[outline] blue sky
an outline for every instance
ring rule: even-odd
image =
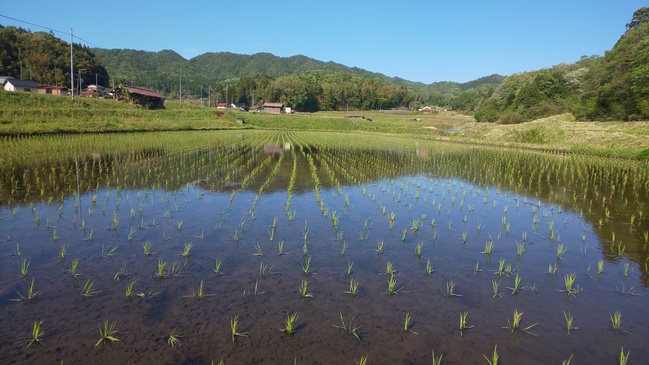
[[[505,75],[575,62],[583,55],[602,55],[611,48],[623,33],[635,10],[649,5],[648,1],[626,0],[444,0],[359,1],[355,0],[268,1],[250,0],[244,2],[215,0],[175,2],[155,0],[72,1],[28,0],[14,1],[0,0],[0,15],[6,16],[67,32],[72,28],[75,35],[100,48],[123,48],[153,51],[172,49],[188,59],[203,53],[224,51],[243,54],[267,52],[283,57],[300,54],[322,61],[330,61],[419,82],[451,81],[465,82],[495,73]],[[20,26],[37,32],[42,28],[0,17],[0,24]],[[69,42],[69,35],[56,33],[60,37]]]

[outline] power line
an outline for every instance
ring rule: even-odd
[[[8,16],[0,14],[0,17],[6,18],[14,21],[34,26],[55,32],[67,35],[70,33],[68,32],[67,32],[48,27],[36,24],[18,19]],[[101,48],[100,47],[80,37],[76,36],[73,35],[73,38],[77,39],[83,42],[93,46],[97,48]]]

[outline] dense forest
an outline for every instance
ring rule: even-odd
[[[64,87],[70,87],[70,44],[56,37],[52,33],[42,32],[33,33],[22,28],[10,27],[4,27],[0,25],[0,75],[11,76],[15,78],[35,81],[40,85],[48,85]],[[103,64],[95,55],[91,49],[74,43],[73,48],[75,68],[75,81],[81,70],[81,78],[86,80],[85,84],[93,84],[97,81],[101,85],[107,86],[109,82],[108,74]]]
[[[500,85],[486,92],[467,92],[454,97],[449,105],[456,109],[475,113],[475,117],[480,121],[506,123],[518,123],[560,113],[571,112],[579,120],[623,120],[628,121],[649,119],[649,8],[644,7],[635,12],[625,32],[611,50],[606,52],[604,56],[584,57],[574,64],[562,64],[546,69],[512,75],[504,79]]]

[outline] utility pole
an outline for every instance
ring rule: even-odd
[[[84,69],[79,69],[78,72],[78,95],[82,94],[81,93],[81,83],[82,81],[81,76],[81,72],[86,70]]]
[[[225,97],[226,104],[226,108],[228,107],[227,102],[228,104],[228,89],[229,85],[226,84],[226,99]]]
[[[71,86],[70,88],[72,100],[74,100],[74,78],[73,57],[73,32],[71,27],[70,34],[70,60],[71,66],[70,66]]]
[[[209,86],[208,93],[208,109],[211,105],[211,86]]]
[[[182,105],[182,76],[179,76],[179,103],[181,107]]]

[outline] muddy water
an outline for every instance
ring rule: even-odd
[[[496,345],[502,364],[550,364],[569,359],[578,364],[615,364],[622,346],[633,364],[649,357],[645,342],[649,332],[647,323],[646,248],[641,234],[649,229],[647,221],[639,217],[648,195],[645,187],[607,192],[610,182],[602,182],[601,193],[580,190],[581,184],[516,170],[521,177],[496,179],[478,168],[476,173],[458,163],[466,159],[480,165],[496,163],[477,149],[446,149],[444,158],[435,159],[439,145],[397,149],[359,149],[356,160],[347,144],[305,146],[314,136],[297,135],[291,147],[264,148],[265,138],[226,153],[210,144],[210,159],[201,152],[187,154],[143,155],[143,160],[114,160],[116,174],[81,171],[79,195],[75,194],[76,178],[59,177],[60,188],[47,187],[57,197],[48,203],[47,194],[35,198],[19,188],[11,205],[5,200],[0,208],[0,362],[4,364],[165,363],[173,364],[248,363],[353,364],[366,355],[370,364],[430,364],[431,352],[444,355],[443,363],[484,364]],[[146,169],[158,167],[161,176],[185,176],[184,180],[146,184]],[[114,321],[117,341],[100,343],[99,325]],[[281,331],[288,313],[298,312],[297,330],[291,337]],[[28,346],[34,321],[43,321],[41,343]],[[387,263],[397,269],[395,293],[388,294]],[[564,275],[576,275],[574,295],[564,293]],[[622,327],[617,332],[612,329],[610,315],[616,311],[622,312]],[[32,279],[38,296],[32,300],[15,301],[26,294]],[[604,195],[614,213],[607,216],[597,208]],[[238,315],[240,335],[233,340],[229,324]],[[468,329],[459,334],[459,314],[467,311]],[[567,333],[563,312],[572,314],[576,328]],[[510,329],[515,310],[523,313],[519,330]],[[173,347],[166,342],[171,331],[180,336],[181,345]],[[356,296],[347,293],[351,277],[360,282]],[[309,297],[303,299],[298,290],[301,280],[307,280]],[[97,293],[82,297],[83,286],[91,281]],[[155,276],[159,260],[167,263],[162,278]],[[127,285],[134,280],[133,292],[143,294],[126,298]],[[69,271],[74,259],[79,259],[76,280]],[[339,327],[357,327],[360,340]],[[497,274],[501,258],[512,271]],[[288,210],[288,191],[292,173],[296,171]],[[21,279],[21,262],[29,262],[28,274]],[[145,257],[142,244],[151,241],[151,255]],[[180,256],[187,243],[193,244],[188,257]],[[413,320],[405,332],[403,323],[408,312]],[[174,277],[169,270],[174,264],[183,270]],[[494,296],[492,282],[500,282],[499,295]],[[220,274],[214,273],[216,259],[222,260]],[[310,258],[310,273],[303,273],[306,258]],[[588,170],[602,180],[608,173]],[[493,242],[493,253],[485,253],[487,242]],[[520,277],[519,291],[514,290],[516,274]],[[556,267],[555,274],[547,274],[549,264]],[[598,261],[603,260],[603,272],[598,274]],[[377,253],[379,241],[383,242],[383,253]],[[524,251],[518,256],[517,245],[524,245]],[[558,259],[560,244],[566,249]],[[454,282],[454,296],[447,291]],[[425,272],[428,261],[434,270]]]

